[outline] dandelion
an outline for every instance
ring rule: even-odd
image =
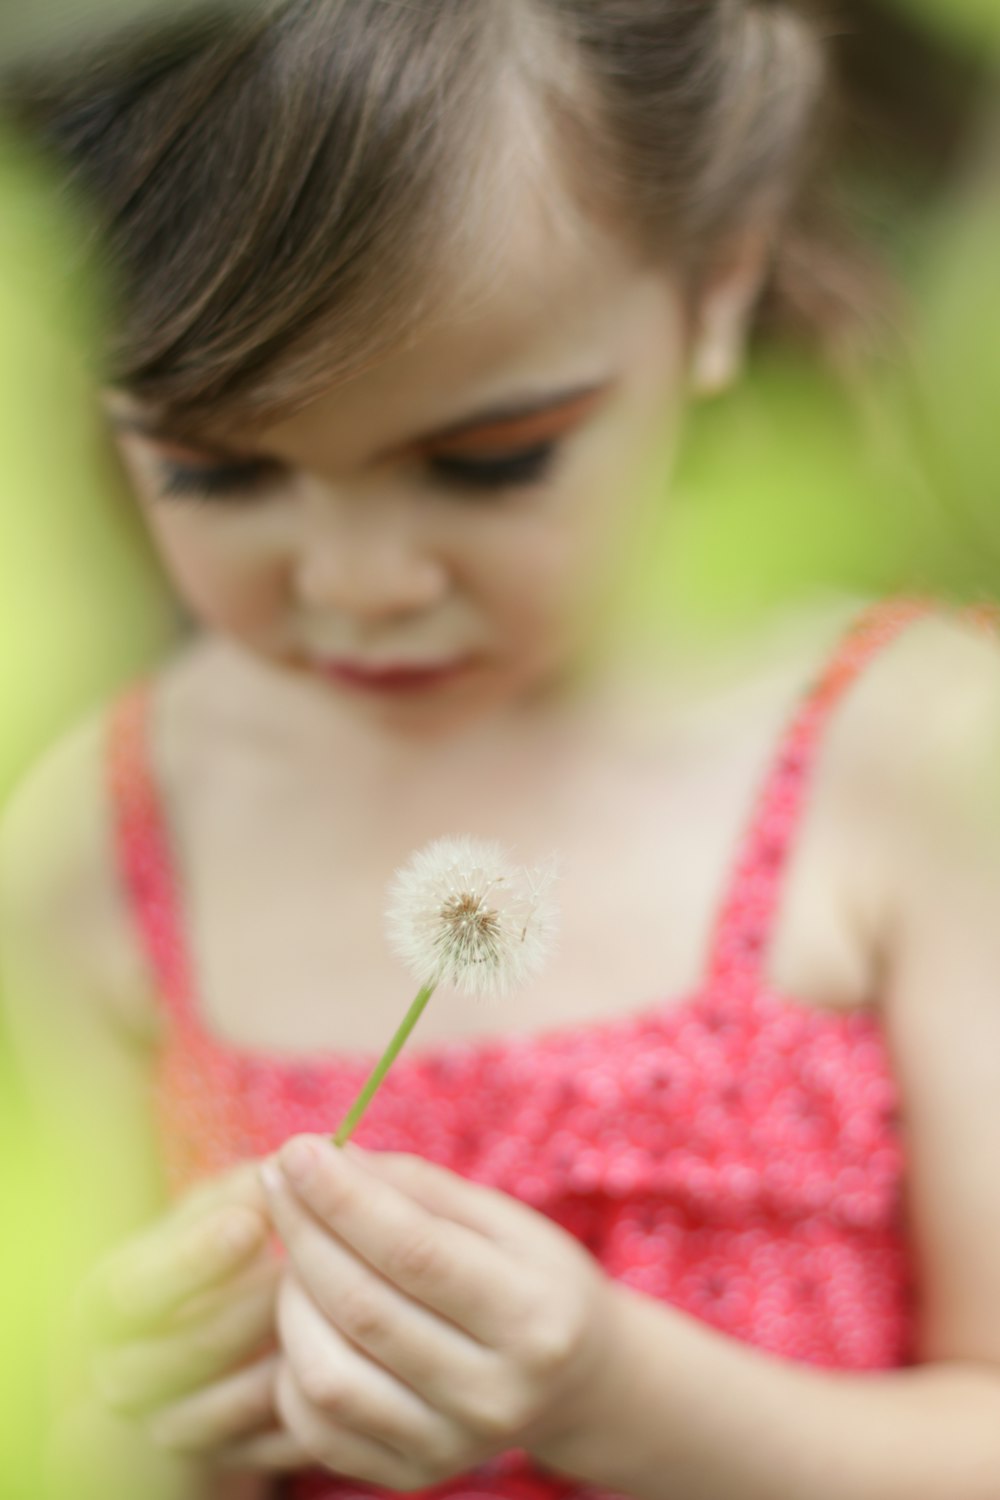
[[[447,983],[470,995],[497,1000],[540,972],[554,939],[557,912],[550,892],[556,876],[553,864],[538,870],[512,867],[499,844],[464,838],[442,838],[415,854],[409,864],[398,872],[391,888],[386,928],[391,946],[420,985]]]
[[[444,982],[471,996],[498,999],[540,972],[555,939],[558,915],[552,891],[557,875],[555,861],[535,870],[513,866],[498,843],[462,837],[441,838],[417,852],[395,877],[390,888],[386,922],[388,942],[421,987],[401,1025],[333,1139],[340,1146],[346,1142],[437,986]]]

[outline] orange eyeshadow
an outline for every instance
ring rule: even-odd
[[[522,417],[503,420],[452,434],[424,440],[412,446],[407,452],[416,457],[481,455],[528,449],[559,438],[583,422],[607,396],[607,389],[601,389],[578,397],[556,408]]]

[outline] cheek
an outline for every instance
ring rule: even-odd
[[[499,623],[508,638],[520,640],[526,647],[562,639],[593,596],[602,572],[602,564],[607,548],[606,517],[595,510],[590,517],[580,513],[577,493],[567,498],[552,494],[538,512],[496,528],[488,544],[479,552],[475,593],[487,612]]]
[[[539,506],[503,529],[498,527],[480,567],[481,586],[520,634],[537,633],[553,637],[576,636],[612,595],[627,571],[633,552],[647,534],[651,509],[662,510],[675,443],[676,411],[653,399],[636,402],[577,456]]]
[[[280,553],[234,535],[226,520],[200,516],[190,511],[170,511],[158,506],[148,514],[150,532],[175,589],[193,614],[204,623],[237,633],[251,633],[270,623],[282,608],[287,595],[287,575]]]

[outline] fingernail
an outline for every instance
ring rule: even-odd
[[[282,1149],[279,1155],[281,1167],[286,1177],[298,1186],[307,1186],[318,1165],[318,1149],[315,1142],[304,1139],[296,1139]]]
[[[281,1171],[273,1160],[267,1159],[260,1164],[259,1175],[265,1190],[271,1193],[279,1193],[283,1185],[283,1177]]]

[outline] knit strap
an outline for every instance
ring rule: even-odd
[[[144,950],[160,993],[172,1014],[183,1023],[195,1019],[192,973],[188,957],[175,869],[166,818],[152,762],[149,729],[151,694],[149,683],[141,682],[118,699],[109,713],[106,740],[106,767],[112,808],[114,845],[121,882]]]
[[[852,623],[819,676],[805,694],[782,737],[779,748],[758,795],[717,920],[709,950],[707,980],[710,987],[735,981],[751,989],[764,983],[769,950],[776,924],[785,874],[811,786],[814,763],[828,725],[846,693],[874,659],[912,622],[930,612],[931,605],[913,600],[886,600],[869,607]]]

